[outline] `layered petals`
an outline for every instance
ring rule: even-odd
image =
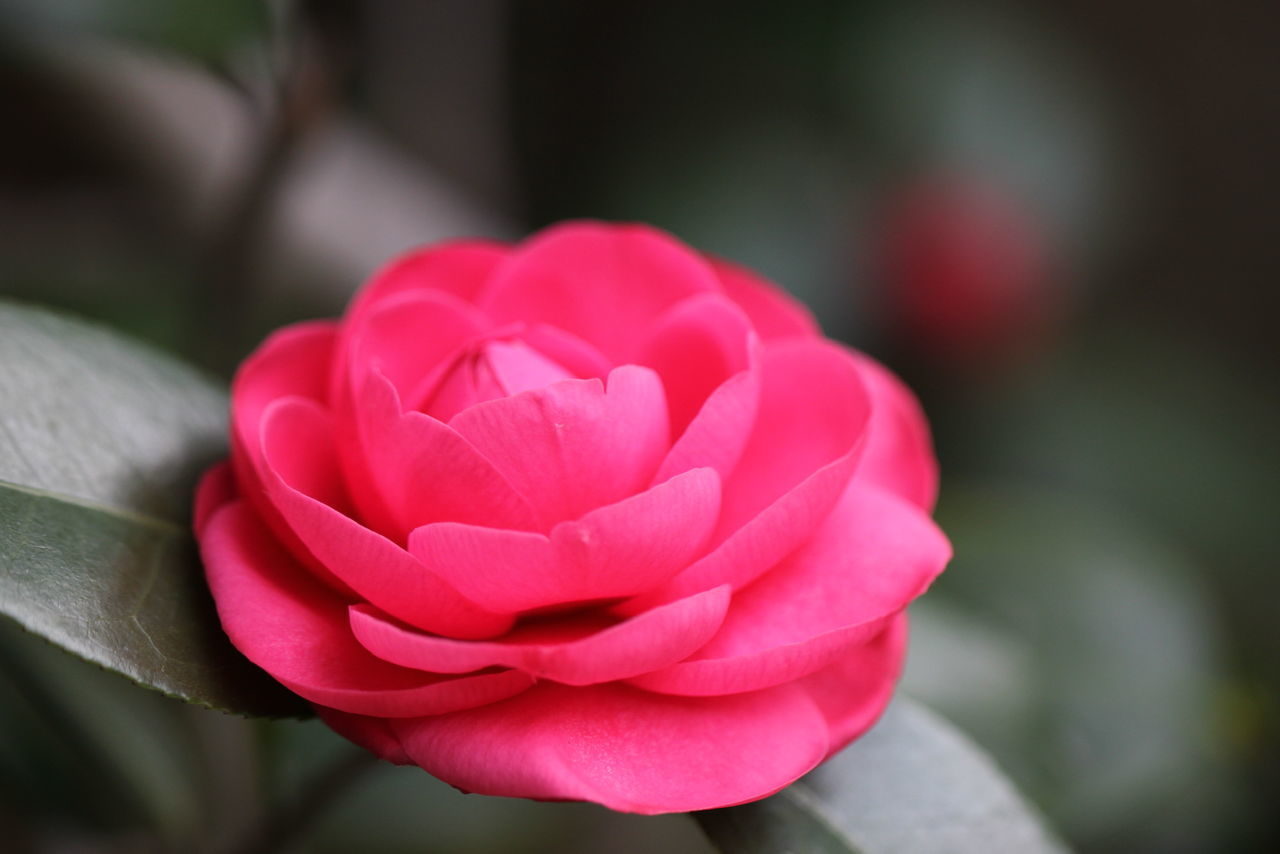
[[[390,517],[391,531],[400,539],[420,525],[441,521],[492,525],[517,530],[534,530],[541,524],[532,506],[499,470],[451,426],[420,412],[403,412],[393,385],[378,373],[372,371],[366,378],[357,399],[354,427],[342,452],[349,465],[361,466],[362,482],[375,486],[375,499]]]
[[[267,493],[293,531],[323,566],[362,598],[403,621],[440,634],[457,637],[489,637],[505,631],[513,623],[510,616],[489,611],[463,597],[397,545],[340,512],[305,488],[336,478],[328,415],[312,402],[297,398],[286,398],[271,405],[264,419],[262,442]],[[308,483],[293,483],[287,478],[303,469],[309,469]],[[299,455],[306,455],[306,465],[299,463]]]
[[[798,682],[817,704],[827,721],[831,740],[828,756],[837,752],[872,726],[888,704],[902,669],[907,643],[907,617],[904,612],[892,619],[876,638],[854,647],[826,667],[802,679]]]
[[[726,806],[770,795],[814,767],[828,752],[828,729],[820,710],[805,691],[794,685],[726,697],[696,698],[663,696],[616,684],[575,688],[545,682],[509,700],[457,714],[392,721],[392,726],[410,760],[465,791],[553,800],[591,800],[617,810],[649,814]]]
[[[235,501],[213,513],[201,542],[209,582],[224,629],[239,651],[307,700],[347,712],[382,717],[412,717],[441,714],[491,703],[527,689],[534,680],[517,670],[453,678],[447,678],[394,666],[373,656],[357,643],[345,624],[346,602],[314,580],[276,544],[243,502]]]
[[[662,583],[684,567],[702,549],[714,525],[719,507],[719,480],[712,469],[694,469],[626,500],[592,511],[581,518],[556,525],[549,535],[452,523],[432,524],[416,529],[409,538],[409,551],[429,570],[476,603],[498,612],[527,611],[557,605],[592,602],[630,596]]]
[[[912,504],[873,486],[852,487],[809,542],[768,574],[735,595],[731,609],[717,635],[689,659],[634,679],[633,683],[650,690],[691,695],[735,693],[798,679],[831,663],[854,646],[879,635],[905,604],[922,594],[950,558],[950,545],[927,516]]]
[[[365,648],[382,659],[406,667],[437,673],[467,673],[497,666],[518,669],[536,677],[571,685],[587,685],[623,679],[664,667],[690,655],[716,634],[728,606],[730,590],[725,586],[660,607],[616,624],[602,626],[601,615],[550,618],[519,628],[497,641],[460,641],[417,632],[391,621],[364,605],[353,606],[349,617],[354,635]]]
[[[667,415],[661,382],[652,370],[629,364],[611,371],[606,384],[598,380],[568,380],[506,398],[480,403],[460,413],[448,425],[481,452],[532,505],[545,526],[573,518],[636,493],[649,483],[668,445]]]
[[[629,614],[727,582],[737,588],[747,585],[805,541],[829,513],[853,476],[869,416],[869,401],[859,381],[855,363],[845,350],[824,342],[795,339],[764,349],[761,365],[761,397],[754,430],[736,468],[724,488],[724,501],[713,548],[670,582],[616,608],[621,613]],[[831,387],[842,390],[838,395],[824,394]]]
[[[673,304],[694,294],[718,291],[718,283],[710,268],[697,254],[662,232],[640,225],[618,226],[581,222],[550,228],[525,243],[499,268],[477,304],[497,322],[539,322],[566,330],[588,341],[617,364],[633,361],[646,329],[656,317]]]
[[[358,388],[367,372],[375,371],[388,379],[409,408],[417,408],[450,365],[451,359],[465,344],[478,338],[491,328],[488,318],[467,303],[445,293],[429,291],[422,293],[406,293],[372,307],[361,325],[352,327],[347,348],[347,368],[352,386]]]
[[[650,336],[641,348],[638,363],[652,367],[663,381],[671,424],[671,437],[678,437],[701,408],[710,393],[730,378],[748,367],[753,337],[749,321],[739,308],[721,295],[701,294],[680,302],[658,319]]]

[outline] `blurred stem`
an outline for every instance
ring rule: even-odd
[[[264,107],[267,112],[257,144],[257,149],[209,242],[204,266],[208,276],[206,298],[197,304],[198,315],[193,318],[206,367],[222,373],[228,372],[243,354],[255,287],[260,284],[258,264],[276,199],[299,143],[331,113],[334,101],[336,51],[325,35],[305,21],[305,4],[300,4],[280,21],[282,67],[273,85],[274,95]]]
[[[260,826],[252,830],[242,842],[231,849],[230,854],[272,854],[283,850],[308,829],[316,817],[322,814],[337,800],[351,789],[379,761],[371,754],[361,750],[342,755],[325,768],[315,774],[302,789],[297,798],[280,809],[268,814]]]

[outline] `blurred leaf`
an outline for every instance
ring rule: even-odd
[[[284,715],[302,712],[301,702],[238,654],[222,633],[195,554],[187,520],[195,479],[201,469],[224,453],[226,397],[196,372],[104,330],[38,309],[0,301],[0,610],[32,632],[143,685],[192,702],[247,714]]]
[[[202,787],[206,784],[186,707],[135,686],[116,675],[67,654],[5,621],[0,626],[0,730],[4,747],[0,752],[0,777],[13,783],[5,797],[38,823],[47,814],[51,825],[129,827],[144,822],[172,841],[192,833],[201,816]]]
[[[917,704],[899,698],[870,732],[799,782],[760,802],[695,814],[708,834],[726,854],[775,854],[784,850],[817,854],[1016,854],[1038,854],[1065,850],[1044,828],[1033,809],[1022,799],[989,759],[948,724]]]
[[[1216,625],[1208,594],[1198,585],[1183,554],[1140,530],[1119,511],[1101,506],[1098,497],[1007,486],[946,490],[938,516],[954,543],[957,556],[922,608],[913,610],[915,633],[905,682],[909,689],[940,709],[988,748],[1074,842],[1086,847],[1129,834],[1124,851],[1194,851],[1212,825],[1217,804],[1205,794],[1206,780],[1217,793],[1228,784],[1213,756],[1213,706],[1218,658]],[[1198,792],[1193,810],[1185,806],[1189,794]]]
[[[297,850],[315,854],[345,854],[356,851],[384,854],[421,854],[428,839],[430,854],[473,854],[478,851],[507,854],[628,854],[713,854],[714,850],[685,814],[646,816],[618,813],[590,803],[533,801],[526,799],[465,794],[414,766],[394,766],[381,761],[368,770],[304,830],[297,840]],[[259,722],[268,734],[267,766],[272,772],[268,790],[275,805],[286,805],[316,777],[358,749],[316,720],[304,722]]]

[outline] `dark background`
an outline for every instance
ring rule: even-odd
[[[983,743],[1082,852],[1272,851],[1280,849],[1280,641],[1274,516],[1280,418],[1275,337],[1280,277],[1280,7],[1268,2],[834,2],[500,2],[483,0],[263,3],[252,0],[3,0],[0,4],[0,293],[89,315],[225,375],[269,328],[304,317],[333,314],[378,263],[409,246],[461,234],[513,238],[567,216],[647,221],[765,273],[812,305],[827,333],[888,361],[920,392],[933,423],[944,473],[939,517],[958,549],[953,566],[918,608],[906,687]],[[92,780],[64,728],[12,709],[0,719],[0,828],[47,850],[144,850],[156,826],[171,841],[280,797],[313,756],[345,749],[316,725],[251,725],[153,698],[17,637],[6,640],[73,691],[54,692],[93,739],[121,742],[151,714],[203,750],[202,783],[183,795],[184,766],[142,763],[139,749],[97,749],[120,768]],[[419,772],[383,768],[330,810],[298,850],[444,851],[699,850],[702,843],[685,819],[619,819],[594,808],[459,797]],[[229,795],[246,772],[259,788]]]

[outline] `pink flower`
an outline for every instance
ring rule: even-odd
[[[499,795],[594,801],[618,810],[657,813],[719,807],[764,797],[795,780],[869,727],[889,700],[904,655],[906,605],[924,590],[949,558],[949,544],[929,519],[937,476],[925,422],[911,394],[878,363],[822,338],[810,315],[774,286],[733,265],[704,257],[650,227],[573,223],[550,228],[514,248],[471,241],[412,252],[374,276],[339,321],[296,324],[272,335],[240,368],[232,392],[232,458],[206,476],[197,498],[196,528],[225,632],[245,655],[310,702],[334,729],[394,763],[413,763],[463,790]]]

